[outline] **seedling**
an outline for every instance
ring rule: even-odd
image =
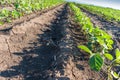
[[[100,27],[94,27],[92,23],[88,17],[84,14],[82,12],[75,4],[71,3],[70,4],[69,3],[70,7],[74,13],[74,15],[75,21],[81,25],[83,30],[85,31],[84,34],[86,34],[86,35],[88,39],[88,41],[87,46],[83,45],[78,46],[78,48],[79,48],[88,53],[89,53],[90,57],[89,58],[89,64],[91,69],[96,71],[100,71],[102,68],[102,67],[105,63],[105,59],[111,60],[109,61],[112,62],[108,66],[107,73],[108,71],[108,80],[112,80],[113,76],[115,78],[119,78],[119,74],[111,69],[115,66],[116,66],[120,65],[120,52],[117,48],[116,51],[116,56],[114,60],[114,57],[108,52],[113,49],[112,45],[114,44],[114,41],[113,41],[111,36],[104,31],[100,29],[98,28]]]

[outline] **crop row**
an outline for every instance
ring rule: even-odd
[[[112,44],[113,46],[114,42],[115,41],[113,41],[111,36],[109,34],[102,30],[98,27],[96,26],[94,27],[93,23],[89,20],[91,19],[87,17],[74,3],[69,3],[69,5],[74,14],[74,18],[77,23],[81,26],[83,31],[84,31],[84,33],[87,37],[88,43],[87,41],[86,45],[80,45],[77,47],[84,51],[88,53],[89,53],[90,57],[89,58],[89,64],[91,69],[96,71],[100,71],[101,70],[103,66],[107,66],[107,71],[106,71],[108,74],[108,80],[113,80],[113,76],[115,78],[119,78],[119,74],[111,69],[114,68],[112,67],[119,66],[120,64],[120,53],[119,49],[116,49],[115,52],[115,57],[112,56],[114,55],[110,55],[112,54],[108,52],[111,50],[113,50]],[[110,62],[106,64],[106,60],[109,60]]]
[[[11,10],[4,8],[0,10],[0,25],[2,25],[6,22],[11,22],[11,20],[18,18],[25,15],[25,14],[29,14],[33,12],[34,11],[40,10],[51,7],[52,6],[54,6],[63,2],[63,0],[1,0],[0,3],[4,4],[6,1],[6,4],[10,4],[13,5],[12,10]]]
[[[96,6],[83,4],[78,4],[76,5],[84,9],[89,11],[94,14],[98,14],[97,15],[102,17],[107,20],[113,22],[120,22],[120,10],[113,9],[111,8],[107,8]]]

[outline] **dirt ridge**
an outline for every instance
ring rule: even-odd
[[[99,76],[99,73],[92,71],[91,70],[88,64],[88,56],[86,55],[77,48],[77,46],[80,42],[80,44],[84,44],[86,39],[82,33],[80,25],[77,25],[74,21],[73,17],[72,12],[69,7],[65,4],[64,4],[46,12],[41,15],[41,13],[39,16],[29,20],[17,25],[13,26],[10,30],[6,30],[0,33],[0,58],[1,56],[0,63],[0,80],[100,80],[104,80],[100,74]]]
[[[97,15],[92,13],[89,11],[82,8],[81,9],[91,20],[95,26],[98,26],[105,31],[110,35],[112,36],[112,38],[114,41],[115,42],[113,46],[114,49],[119,48],[120,50],[120,32],[119,34],[120,30],[120,25],[118,24],[117,24],[107,21],[101,17]]]
[[[17,19],[11,21],[13,22],[9,23],[5,23],[4,25],[0,26],[0,32],[8,31],[12,29],[13,26],[15,26],[19,24],[19,25],[27,21],[29,21],[34,18],[39,16],[40,15],[41,15],[51,10],[55,9],[55,8],[60,6],[64,4],[59,4],[59,5],[51,7],[52,8],[48,8],[43,10],[37,11],[27,15],[25,15]]]

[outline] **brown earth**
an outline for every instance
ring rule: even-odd
[[[84,13],[85,14],[89,17],[94,25],[97,26],[105,31],[110,35],[111,35],[113,40],[114,40],[113,49],[113,50],[109,52],[114,56],[115,56],[115,52],[116,48],[119,48],[120,50],[120,24],[115,22],[111,22],[106,20],[102,17],[98,16],[98,15],[91,12],[85,9],[81,8],[81,9]],[[114,66],[113,69],[117,72],[119,72],[120,71],[120,67],[118,66]],[[103,70],[105,73],[107,68],[105,66],[104,68],[103,66]],[[110,62],[106,62],[107,64]],[[114,80],[116,80],[115,78]]]
[[[88,56],[84,53],[79,50],[76,46],[79,44],[81,44],[85,43],[85,38],[83,34],[82,33],[80,26],[76,24],[73,20],[72,16],[73,16],[67,5],[61,5],[44,13],[40,15],[29,20],[15,25],[10,29],[2,30],[0,32],[0,80],[104,80],[102,72],[96,73],[98,72],[91,71],[88,64]]]
[[[87,10],[81,8],[81,9],[91,20],[95,26],[99,26],[100,28],[104,30],[109,34],[110,34],[115,42],[115,43],[114,47],[113,45],[114,49],[119,48],[120,50],[120,24],[114,22],[110,22],[104,19],[104,18],[97,15]]]

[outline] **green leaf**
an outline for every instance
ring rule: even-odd
[[[90,50],[92,50],[92,43],[90,42],[89,41],[87,45]]]
[[[14,4],[14,5],[17,10],[19,8],[19,4],[17,3]]]
[[[112,40],[108,40],[109,44],[113,44],[115,42]]]
[[[4,22],[0,21],[0,26],[4,24]]]
[[[120,77],[116,72],[112,71],[111,70],[111,74],[112,74],[115,79],[116,77],[116,79]]]
[[[120,64],[120,59],[116,59],[115,62],[115,64],[118,64],[116,65]]]
[[[104,54],[104,55],[107,59],[112,60],[113,60],[113,56],[111,54],[107,53]]]
[[[103,62],[103,58],[99,55],[101,54],[95,54],[91,56],[89,60],[89,64],[91,69],[96,71],[100,71],[101,67],[102,69]]]
[[[118,48],[116,50],[116,59],[120,59],[120,52]]]
[[[92,54],[91,50],[87,47],[83,45],[81,45],[77,47],[83,50],[91,55]]]

